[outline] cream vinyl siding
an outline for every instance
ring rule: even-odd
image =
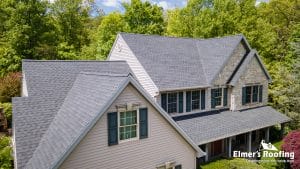
[[[117,39],[113,47],[109,56],[109,60],[126,60],[128,64],[134,73],[137,79],[144,89],[153,97],[157,95],[159,90],[143,67],[137,59],[134,54],[124,40],[120,34],[117,37]]]
[[[67,158],[60,167],[62,169],[85,169],[89,168],[110,169],[154,169],[158,165],[168,161],[176,161],[177,164],[182,164],[183,169],[195,169],[196,152],[177,132],[162,116],[157,110],[148,103],[145,99],[133,86],[129,85],[124,90],[109,109],[109,112],[116,112],[116,105],[128,103],[140,103],[140,107],[148,107],[148,138],[144,139],[125,142],[112,146],[108,146],[107,117],[107,111],[100,119],[87,135]]]

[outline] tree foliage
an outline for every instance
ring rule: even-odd
[[[12,149],[10,145],[11,144],[10,141],[11,140],[10,137],[0,137],[0,168],[3,169],[10,169],[14,166],[12,166],[12,161],[13,159],[11,153],[12,155]]]
[[[296,169],[300,168],[300,131],[295,130],[295,131],[290,132],[283,140],[282,149],[283,150],[286,152],[293,152],[294,154],[294,159],[289,159],[295,161],[290,164],[290,165],[292,169]]]

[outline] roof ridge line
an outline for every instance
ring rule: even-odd
[[[100,62],[98,63],[104,62],[108,62],[106,63],[113,62],[127,62],[124,60],[40,60],[26,59],[22,59],[22,62]]]
[[[206,83],[208,83],[207,78],[206,74],[207,76],[207,72],[206,71],[203,67],[203,61],[201,56],[200,58],[200,52],[197,42],[194,42],[196,46],[197,50],[197,52],[200,62],[202,71],[204,72],[204,75]]]
[[[119,77],[127,77],[131,75],[131,73],[126,73],[122,74],[118,73],[108,73],[94,72],[88,72],[85,71],[78,73],[84,75],[89,75],[104,76]]]
[[[207,40],[220,39],[232,37],[239,36],[243,37],[243,35],[242,34],[230,35],[218,37],[205,38],[193,37],[183,37],[169,36],[163,35],[151,34],[147,34],[131,33],[124,32],[120,32],[118,33],[122,35],[123,34],[135,35],[148,36],[158,37],[167,38],[185,39],[195,40],[199,40],[202,41]]]

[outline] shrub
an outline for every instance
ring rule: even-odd
[[[4,77],[0,78],[0,102],[11,102],[11,98],[13,97],[20,96],[21,86],[21,73],[9,73]]]
[[[10,137],[1,137],[0,140],[0,168],[3,169],[11,169],[13,167],[12,162],[13,159],[11,155],[12,149],[10,145]]]
[[[6,114],[4,114],[8,122],[8,128],[11,128],[12,120],[12,104],[10,103],[0,103],[0,107],[4,108],[4,113]]]
[[[291,132],[283,139],[282,151],[283,150],[287,152],[293,152],[295,153],[294,157],[294,162],[291,162],[290,164],[291,168],[295,169],[299,169],[300,167],[300,130],[296,130]]]

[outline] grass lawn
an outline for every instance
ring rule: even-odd
[[[275,158],[270,158],[262,157],[261,160],[269,161],[273,161],[271,162],[262,162],[259,164],[246,160],[248,159],[240,158],[222,159],[218,159],[214,161],[204,164],[200,165],[201,167],[201,169],[277,169],[278,166],[275,160]],[[279,151],[282,144],[282,141],[277,141],[279,142],[274,142],[273,144]]]

